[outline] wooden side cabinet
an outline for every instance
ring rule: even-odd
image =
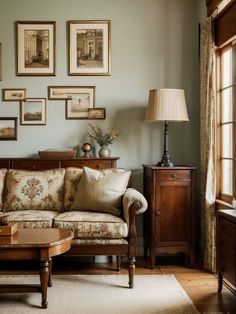
[[[222,292],[222,285],[224,284],[231,290],[235,292],[236,288],[236,210],[219,210],[217,213],[217,265],[218,287],[218,292]]]
[[[150,264],[151,268],[155,268],[155,259],[157,254],[171,254],[184,253],[188,258],[190,265],[194,267],[195,259],[195,210],[194,206],[195,186],[195,167],[171,167],[166,168],[155,166],[143,165],[144,171],[144,194],[148,202],[148,209],[144,214],[144,244],[145,256],[150,249]]]

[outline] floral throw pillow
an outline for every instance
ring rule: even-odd
[[[9,170],[6,177],[6,195],[3,207],[4,211],[29,210],[46,210],[63,211],[63,187],[64,183],[65,169],[52,169],[54,170],[39,171]]]
[[[4,183],[6,174],[8,170],[4,168],[1,168],[0,171],[0,210],[2,209],[3,205],[3,199]]]
[[[78,187],[74,202],[70,210],[77,210],[92,211],[109,213],[115,215],[119,216],[120,214],[121,203],[122,197],[125,191],[130,178],[131,172],[122,170],[117,172],[118,169],[110,170],[95,170],[88,167],[84,167],[83,171]]]
[[[69,167],[66,170],[65,178],[64,195],[64,206],[66,211],[70,210],[72,205],[74,202],[74,201],[78,186],[83,170],[79,168]]]

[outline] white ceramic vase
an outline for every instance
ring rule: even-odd
[[[102,146],[99,151],[98,153],[101,159],[102,158],[107,158],[111,156],[111,152],[109,148],[106,146]]]

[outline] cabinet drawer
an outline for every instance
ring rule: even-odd
[[[22,160],[12,161],[12,169],[31,170],[45,170],[59,168],[59,162],[56,160],[39,160],[41,161],[33,160],[28,160],[26,161]]]
[[[111,161],[107,161],[103,160],[104,161],[91,161],[86,164],[89,167],[96,169],[101,169],[112,168],[113,166],[112,162]]]
[[[111,168],[115,167],[115,166],[111,160],[92,160],[86,159],[78,161],[79,160],[72,160],[74,159],[70,160],[61,161],[61,167],[64,168],[71,167],[82,168],[85,166],[90,167],[96,169],[102,169]]]
[[[190,181],[191,179],[191,171],[187,170],[159,170],[155,173],[156,175],[156,181]]]

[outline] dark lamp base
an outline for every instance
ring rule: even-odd
[[[156,164],[158,165],[156,166],[163,167],[173,167],[174,165],[174,163],[172,161],[168,152],[165,152],[162,157],[162,160]]]

